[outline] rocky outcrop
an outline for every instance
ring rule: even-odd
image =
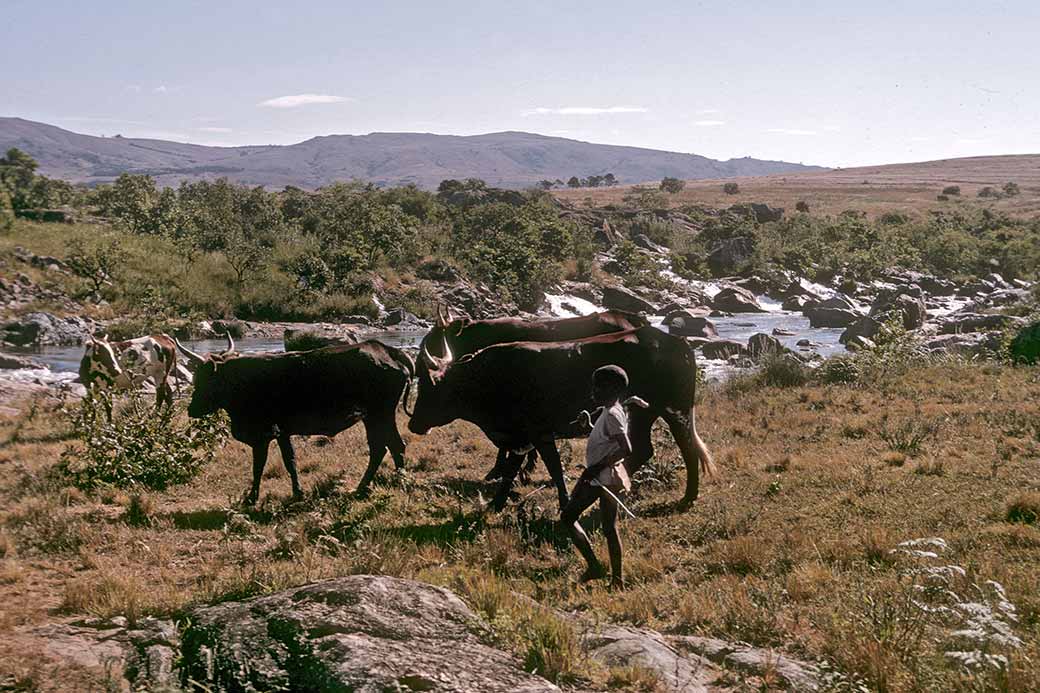
[[[657,310],[653,304],[639,296],[632,290],[622,286],[604,286],[602,296],[603,304],[606,308],[637,313],[655,314]]]
[[[956,313],[949,316],[939,324],[939,333],[944,334],[952,334],[1005,329],[1009,327],[1025,325],[1025,320],[1019,317],[997,314]]]
[[[58,317],[46,312],[32,312],[3,324],[0,328],[0,341],[18,346],[41,345],[72,345],[81,343],[92,334],[96,326],[93,321],[78,316]]]
[[[1001,336],[999,332],[973,332],[969,333],[947,334],[933,337],[925,340],[923,344],[924,348],[933,353],[942,353],[967,357],[989,356],[997,353],[1001,345]]]
[[[916,291],[904,288],[888,291],[884,291],[879,294],[868,313],[870,317],[882,320],[892,315],[898,316],[906,330],[912,330],[920,328],[924,323],[927,316],[926,308],[920,288],[915,287]],[[871,337],[874,335],[865,335]]]
[[[374,693],[385,691],[437,691],[538,692],[559,690],[549,682],[525,671],[518,660],[493,646],[490,631],[484,622],[451,591],[422,583],[385,576],[356,575],[322,582],[262,597],[196,609],[183,635],[182,680],[193,679],[219,690],[269,690],[352,691]]]
[[[36,369],[45,367],[42,364],[28,357],[0,352],[0,369],[6,370],[23,369]]]
[[[329,346],[357,344],[361,339],[357,334],[347,329],[340,329],[333,332],[320,329],[302,329],[286,328],[283,335],[284,346],[286,351],[304,351]]]
[[[701,347],[701,352],[704,358],[715,360],[727,360],[732,357],[737,356],[742,356],[747,354],[747,349],[743,343],[732,340],[721,339],[709,341]]]
[[[776,222],[782,220],[784,213],[784,208],[772,207],[766,204],[751,202],[753,203],[743,203],[731,206],[727,211],[732,214],[736,214],[760,223]]]
[[[757,333],[749,338],[747,349],[748,353],[752,359],[758,360],[768,356],[780,355],[789,351],[779,340],[772,336],[762,333]]]
[[[667,315],[663,323],[671,334],[688,337],[698,337],[708,339],[718,338],[718,333],[714,324],[704,316],[692,314],[688,311],[677,311]]]
[[[803,310],[803,314],[809,319],[811,328],[835,328],[846,327],[857,321],[861,317],[860,314],[850,309],[827,307],[810,307]]]
[[[667,643],[677,651],[691,653],[727,668],[754,675],[760,675],[767,670],[773,673],[777,684],[791,691],[819,691],[822,686],[822,677],[819,668],[812,664],[788,658],[772,649],[759,648],[740,643],[734,643],[714,638],[694,636],[668,636]]]
[[[863,338],[872,339],[881,331],[882,325],[879,321],[872,317],[868,316],[860,318],[848,326],[839,338],[839,343],[846,344],[857,338]]]
[[[731,313],[756,313],[767,312],[758,302],[756,297],[749,291],[740,287],[730,286],[719,291],[712,300],[712,308]]]
[[[646,234],[640,233],[632,237],[632,242],[638,247],[660,255],[666,255],[670,252],[668,248],[653,242]]]
[[[383,321],[384,325],[396,327],[398,329],[409,329],[420,330],[430,328],[430,323],[401,308],[397,308],[389,311]]]
[[[716,276],[722,276],[734,273],[747,263],[752,257],[754,250],[754,239],[742,236],[723,240],[710,251],[707,260],[708,266]]]

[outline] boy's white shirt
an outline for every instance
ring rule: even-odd
[[[586,466],[592,466],[608,456],[620,450],[620,445],[612,438],[619,434],[628,436],[628,415],[621,403],[616,401],[611,407],[604,409],[589,436],[586,448]],[[596,480],[602,485],[614,488],[622,487],[627,491],[630,487],[630,482],[623,463],[619,461],[599,472]]]

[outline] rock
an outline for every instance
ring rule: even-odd
[[[642,298],[626,287],[616,285],[603,287],[603,305],[607,308],[637,313],[656,314],[657,310],[654,305]]]
[[[1011,280],[1011,284],[1016,288],[1021,289],[1030,289],[1034,283],[1020,279],[1016,278]]]
[[[950,334],[996,330],[1001,330],[1009,327],[1025,325],[1025,318],[998,314],[959,313],[950,315],[940,323],[939,332],[943,334]]]
[[[887,316],[893,314],[899,315],[904,328],[908,330],[918,329],[923,325],[927,315],[926,308],[918,286],[916,295],[910,294],[906,288],[901,288],[891,291],[884,291],[880,293],[871,307],[868,315],[881,321]]]
[[[620,241],[616,232],[615,232],[607,219],[603,219],[602,223],[596,230],[594,234],[594,241],[600,246],[606,248],[612,248]]]
[[[340,318],[340,322],[347,324],[359,324],[369,326],[372,324],[371,318],[365,315],[348,315]]]
[[[693,636],[667,636],[667,642],[679,652],[690,652],[729,669],[733,669],[760,676],[767,671],[771,672],[777,683],[791,691],[817,691],[822,689],[822,673],[817,666],[781,655],[771,648],[757,648],[741,643],[734,643],[707,637]]]
[[[28,357],[4,353],[0,351],[0,369],[12,370],[15,369],[33,369],[44,368],[44,365]]]
[[[851,340],[857,337],[862,337],[872,339],[880,332],[882,325],[879,321],[869,316],[865,316],[860,318],[848,326],[839,338],[839,343],[846,344]]]
[[[876,348],[876,343],[872,340],[863,336],[857,335],[850,338],[845,345],[847,350],[855,352],[855,351],[870,350]]]
[[[752,276],[746,278],[736,279],[733,284],[745,289],[755,296],[765,294],[769,289],[769,283],[757,276]]]
[[[759,313],[768,312],[760,306],[755,296],[749,291],[740,287],[730,286],[721,290],[712,300],[712,304],[715,309],[733,313],[747,313],[752,312]]]
[[[669,333],[689,337],[699,337],[710,339],[718,337],[715,325],[705,317],[691,314],[686,311],[679,311],[668,314],[663,323],[669,327]]]
[[[744,344],[733,340],[721,339],[709,341],[701,347],[701,352],[705,359],[720,360],[726,360],[734,356],[743,356],[747,354],[747,350]]]
[[[784,212],[784,208],[775,208],[765,204],[759,203],[742,203],[730,207],[727,211],[736,214],[752,219],[759,223],[776,222],[782,220]]]
[[[455,282],[461,278],[458,270],[454,265],[447,261],[442,259],[434,258],[422,262],[415,268],[415,275],[420,278],[434,281]]]
[[[991,283],[996,289],[1007,289],[1012,287],[999,273],[991,273],[985,278],[987,282]]]
[[[401,308],[397,308],[388,312],[386,317],[383,322],[388,326],[395,326],[419,329],[429,327],[428,322]]]
[[[741,236],[728,239],[722,241],[711,250],[707,259],[707,264],[715,276],[731,275],[745,265],[752,257],[754,250],[754,240],[749,237]]]
[[[1012,340],[1009,346],[1009,350],[1012,360],[1019,363],[1036,364],[1040,359],[1040,320],[1023,328]]]
[[[709,317],[712,311],[709,307],[695,304],[691,305],[684,302],[673,301],[658,308],[658,314],[668,316],[674,313],[684,313],[694,317]]]
[[[352,691],[374,693],[385,691],[453,691],[522,692],[559,691],[555,685],[525,671],[517,659],[493,647],[491,631],[472,610],[447,589],[387,576],[358,575],[333,579],[249,600],[195,609],[183,635],[182,678],[195,680],[220,690],[265,690]]]
[[[783,310],[793,312],[802,312],[806,306],[819,300],[818,298],[811,298],[799,295],[796,295],[783,299],[781,306]]]
[[[959,334],[948,334],[934,337],[923,343],[924,348],[933,353],[942,353],[958,355],[968,357],[988,356],[997,353],[1001,345],[1001,333],[997,332],[984,333],[978,332]]]
[[[38,345],[69,345],[80,344],[94,332],[95,322],[76,316],[60,318],[46,312],[32,312],[5,324],[0,330],[0,340],[19,346]]]
[[[283,337],[284,346],[286,351],[305,351],[327,346],[356,344],[361,341],[359,336],[349,331],[340,331],[336,333],[332,333],[318,329],[300,329],[286,328]]]
[[[239,339],[245,336],[247,328],[246,323],[241,320],[235,319],[226,319],[222,320],[213,320],[212,327],[215,332],[222,337],[229,333],[234,339]]]
[[[758,360],[766,356],[783,354],[788,351],[779,340],[769,335],[762,333],[758,333],[751,336],[748,341],[747,350],[752,359]]]
[[[605,626],[586,634],[582,640],[582,644],[592,658],[610,667],[639,667],[654,672],[663,691],[691,693],[713,690],[713,685],[720,673],[716,667],[698,655],[683,655],[667,642],[668,637],[652,630],[625,626]]]
[[[774,327],[771,332],[772,335],[777,336],[795,336],[796,334],[794,331],[788,330],[784,328]]]
[[[806,338],[802,338],[804,339],[799,339],[796,343],[797,346],[802,347],[810,347],[814,345],[812,341]]]
[[[657,254],[667,255],[671,252],[669,249],[654,242],[645,234],[640,233],[635,235],[632,239],[632,241],[636,246]]]
[[[846,327],[861,318],[860,314],[849,309],[834,308],[826,307],[811,307],[803,310],[803,312],[809,320],[811,328],[827,328]]]
[[[808,302],[805,309],[814,309],[818,308],[831,309],[858,310],[857,304],[843,294],[837,293],[829,298]]]
[[[733,313],[721,310],[714,309],[709,313],[709,317],[718,318],[724,318],[733,317]]]

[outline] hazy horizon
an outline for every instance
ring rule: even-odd
[[[1028,88],[1040,67],[1030,39],[1040,17],[1039,6],[1017,0],[984,7],[960,2],[875,3],[867,7],[844,2],[811,7],[801,3],[663,4],[648,14],[640,7],[610,2],[570,5],[481,3],[401,4],[356,10],[330,1],[292,9],[268,2],[182,3],[173,8],[114,1],[86,8],[67,2],[38,3],[14,0],[4,8],[9,20],[0,31],[0,55],[6,63],[32,66],[0,78],[0,113],[94,135],[153,138],[220,146],[290,144],[325,135],[400,131],[463,136],[516,130],[595,143],[694,153],[722,160],[745,157],[844,167],[985,155],[1035,153],[1040,139],[1040,90]]]

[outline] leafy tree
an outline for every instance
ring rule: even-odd
[[[807,201],[801,200],[796,203],[796,211],[806,214],[810,212],[810,207]]]
[[[580,188],[582,185],[581,181],[577,176],[572,176],[567,182],[568,187],[573,188]]]
[[[723,187],[723,191],[725,194],[734,195],[738,194],[740,191],[738,183],[734,182],[726,182]]]
[[[99,190],[96,197],[102,215],[116,220],[133,233],[154,233],[152,209],[159,197],[159,192],[155,182],[150,176],[123,173],[111,185]]]
[[[113,235],[87,240],[80,237],[67,242],[67,254],[65,260],[71,271],[88,282],[91,295],[95,301],[100,301],[102,288],[112,283],[118,269],[125,264],[128,254],[122,249],[119,238]]]
[[[12,207],[15,211],[37,206],[32,196],[32,186],[38,164],[31,156],[16,148],[12,148],[7,151],[5,156],[0,159],[0,181],[7,189],[11,199]]]
[[[681,192],[685,186],[685,181],[672,177],[664,177],[660,183],[660,189],[668,193],[675,194]]]
[[[942,194],[949,196],[958,196],[961,194],[961,190],[960,186],[956,185],[950,185],[952,186],[947,186],[942,189]]]
[[[616,186],[618,182],[614,174],[609,172],[604,175],[604,185],[611,187]]]
[[[551,190],[554,186],[554,182],[546,179],[539,182],[539,186],[544,190]]]
[[[985,186],[977,192],[977,197],[982,198],[999,198],[1002,194],[994,188],[990,186]]]
[[[590,175],[585,182],[588,187],[599,187],[603,181],[603,177],[598,175]]]
[[[0,181],[0,231],[5,231],[10,229],[14,220],[14,212],[10,195],[5,184]]]

